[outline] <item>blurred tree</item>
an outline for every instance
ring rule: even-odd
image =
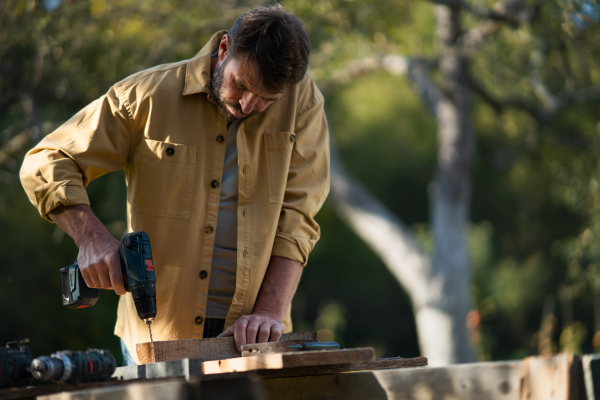
[[[570,140],[551,127],[555,117],[570,106],[600,98],[600,86],[594,86],[587,72],[578,77],[570,67],[559,69],[564,85],[557,94],[552,94],[551,86],[556,86],[556,75],[542,76],[546,68],[555,69],[553,62],[545,63],[544,52],[564,50],[564,41],[555,49],[540,40],[549,21],[562,15],[564,20],[562,29],[569,34],[574,30],[591,30],[598,11],[587,2],[552,5],[536,1],[500,1],[488,8],[487,4],[455,0],[432,0],[436,5],[438,56],[428,62],[395,55],[372,57],[358,61],[338,72],[325,88],[346,83],[360,75],[382,69],[395,74],[409,74],[426,105],[435,115],[438,125],[438,169],[431,189],[431,220],[434,252],[428,257],[408,229],[361,185],[346,174],[338,157],[334,157],[333,194],[343,219],[365,240],[384,261],[410,296],[415,312],[421,349],[433,366],[473,360],[466,323],[471,303],[471,272],[467,236],[470,205],[470,167],[473,154],[474,137],[472,97],[474,92],[499,114],[510,108],[528,114],[535,134],[547,132],[561,140]],[[530,72],[519,76],[518,86],[489,79],[487,73],[473,73],[472,66],[482,62],[497,62],[498,58],[485,53],[491,49],[496,50],[516,30],[526,38],[512,48],[516,53],[534,51],[530,60],[515,60],[521,64],[505,66]],[[581,326],[568,323],[560,338],[564,348],[573,349],[584,335]],[[562,287],[561,292],[566,300],[571,298],[572,288]],[[437,84],[428,77],[428,71],[437,71]],[[487,89],[491,86],[497,91],[511,93],[500,97]],[[586,55],[574,53],[558,55],[563,58]],[[532,89],[530,93],[522,92],[524,86]],[[586,140],[583,135],[574,140]],[[485,54],[482,61],[477,53]],[[587,74],[587,81],[580,81]]]

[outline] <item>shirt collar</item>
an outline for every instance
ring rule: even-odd
[[[215,33],[205,46],[188,62],[188,66],[186,72],[185,87],[184,85],[183,95],[193,94],[201,92],[211,93],[211,56],[218,48],[220,42],[223,36],[228,31],[220,31]]]

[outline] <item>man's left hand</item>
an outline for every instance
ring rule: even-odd
[[[238,350],[241,351],[241,346],[245,344],[251,344],[258,343],[279,341],[282,335],[284,327],[283,322],[266,315],[251,314],[253,315],[242,315],[234,324],[230,326],[221,334],[217,337],[229,337],[234,336]]]

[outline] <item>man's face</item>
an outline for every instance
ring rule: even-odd
[[[215,97],[217,103],[229,121],[238,120],[242,120],[263,111],[271,104],[277,100],[284,93],[268,93],[263,90],[255,77],[255,65],[251,62],[243,61],[226,57],[218,63],[213,73],[211,82],[212,92]]]

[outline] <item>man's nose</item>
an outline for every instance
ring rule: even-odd
[[[255,94],[248,92],[246,92],[242,97],[239,102],[243,113],[246,114],[250,114],[254,109],[259,99]]]

